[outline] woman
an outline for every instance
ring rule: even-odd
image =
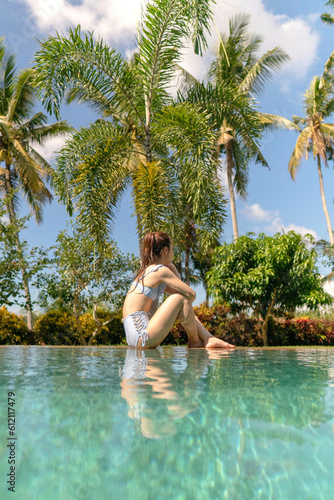
[[[224,347],[231,348],[236,347],[211,335],[199,321],[194,313],[192,304],[196,297],[196,292],[182,281],[172,261],[173,257],[173,245],[169,235],[160,231],[146,234],[143,240],[143,255],[141,267],[125,299],[123,310],[123,322],[128,346],[140,348],[150,348],[157,347],[164,339],[172,328],[178,317],[188,336],[188,345],[191,349],[195,347],[218,348]],[[159,298],[163,291],[170,295],[156,311]]]

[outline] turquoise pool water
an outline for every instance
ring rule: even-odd
[[[304,499],[334,499],[334,350],[328,349],[212,351],[165,347],[143,352],[125,348],[67,348],[4,346],[0,348],[1,413],[0,418],[0,498],[26,500],[103,500],[224,499],[235,500]],[[16,462],[15,493],[7,491],[9,467],[7,393],[15,392],[15,456]]]

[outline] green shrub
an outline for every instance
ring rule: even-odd
[[[213,335],[237,346],[261,347],[263,344],[262,336],[258,325],[255,319],[242,314],[231,316],[229,307],[219,306],[209,307],[203,303],[200,306],[194,308],[195,313],[200,321],[207,329]],[[300,345],[313,346],[334,346],[334,321],[327,319],[291,318],[290,319],[282,318],[270,317],[268,325],[268,337],[270,346],[296,346]],[[183,328],[177,320],[173,328],[164,340],[162,345],[187,345],[187,335]]]
[[[34,332],[35,332],[35,337],[38,342],[39,343],[47,345],[80,345],[79,336],[78,334],[74,317],[67,311],[50,310],[36,321]]]
[[[99,320],[103,323],[111,318],[111,322],[104,326],[99,334],[92,340],[92,345],[126,345],[125,333],[123,327],[121,312],[117,313],[116,314],[102,309],[98,309],[97,314]],[[86,342],[87,342],[94,331],[96,327],[93,317],[89,312],[80,317]]]
[[[66,311],[52,310],[42,316],[36,321],[35,328],[35,336],[38,343],[48,345],[82,345],[79,336],[75,319],[72,314]],[[98,318],[102,323],[112,317],[112,321],[102,328],[102,331],[92,340],[92,345],[109,345],[126,344],[122,321],[120,314],[114,314],[108,311],[98,310]],[[90,313],[86,313],[80,317],[84,336],[87,344],[91,335],[95,329],[95,323]]]
[[[334,321],[326,319],[292,318],[294,319],[276,318],[270,318],[268,329],[270,329],[270,345],[275,346],[301,345],[316,346],[334,346]]]
[[[28,345],[34,343],[34,338],[32,332],[29,332],[27,325],[22,317],[8,311],[6,307],[2,306],[0,309],[0,345]]]

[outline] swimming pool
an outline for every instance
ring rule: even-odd
[[[0,498],[16,498],[20,500],[143,499],[227,499],[231,500],[274,499],[332,499],[334,490],[334,349],[239,349],[235,351],[198,349],[190,350],[184,347],[164,347],[142,352],[127,348],[94,347],[82,348],[2,346],[0,350],[1,403],[0,430],[1,439]],[[15,402],[15,494],[7,490],[7,476],[9,469],[7,395],[13,391]]]

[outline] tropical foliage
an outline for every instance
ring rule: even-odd
[[[333,298],[323,291],[321,278],[316,266],[317,255],[314,249],[309,250],[307,244],[312,243],[313,239],[310,235],[303,237],[291,231],[286,234],[277,234],[273,237],[268,237],[263,234],[256,238],[251,234],[241,237],[232,244],[225,244],[217,248],[213,256],[213,265],[208,274],[208,282],[209,290],[213,295],[216,302],[225,301],[230,304],[233,312],[251,309],[261,329],[264,346],[268,344],[267,329],[270,315],[275,311],[292,311],[299,306],[306,305],[311,308],[331,303]]]
[[[259,143],[265,128],[275,128],[280,127],[297,128],[292,122],[276,115],[259,112],[254,102],[254,95],[262,90],[274,72],[290,57],[278,46],[258,58],[257,53],[263,41],[263,37],[249,33],[249,15],[239,14],[229,20],[229,34],[221,34],[216,56],[209,70],[207,83],[198,81],[191,75],[181,69],[183,76],[179,93],[179,99],[199,103],[202,109],[210,115],[210,124],[216,136],[216,149],[214,154],[217,169],[221,155],[225,153],[234,238],[238,238],[238,228],[235,204],[235,192],[244,199],[247,195],[247,191],[249,163],[253,161],[269,167],[260,150]]]
[[[51,262],[52,271],[40,279],[40,302],[43,307],[48,306],[48,300],[60,299],[69,308],[75,320],[81,344],[86,345],[81,319],[82,314],[88,310],[92,310],[92,315],[95,322],[95,328],[88,341],[88,345],[91,345],[93,340],[113,318],[108,318],[105,322],[101,322],[98,313],[98,307],[104,304],[113,305],[115,309],[119,308],[123,301],[133,278],[133,274],[139,267],[138,259],[131,255],[123,255],[118,249],[116,244],[109,237],[102,248],[98,247],[86,232],[75,226],[71,237],[65,230],[59,234],[54,250],[54,258]]]
[[[50,166],[47,162],[33,147],[32,143],[42,144],[47,138],[67,133],[70,129],[67,123],[63,121],[48,125],[46,116],[40,112],[32,115],[35,102],[35,92],[32,84],[33,76],[33,69],[24,69],[16,75],[14,55],[6,56],[3,40],[0,39],[0,191],[7,196],[7,213],[12,224],[16,221],[19,204],[18,191],[23,194],[37,222],[42,222],[42,207],[44,203],[52,201],[52,195],[46,185],[51,173]],[[32,304],[28,278],[22,259],[20,265],[25,294],[28,324],[29,329],[32,329]],[[16,244],[19,255],[21,244],[18,231],[16,237]]]
[[[0,345],[28,345],[34,343],[33,338],[28,330],[27,325],[22,316],[18,316],[15,314],[7,310],[5,306],[0,307]]]
[[[0,305],[13,305],[17,300],[20,291],[19,276],[19,268],[17,256],[16,242],[17,224],[11,224],[6,218],[6,206],[0,197],[0,274],[1,278],[0,283]]]
[[[148,230],[164,229],[177,236],[178,215],[186,210],[196,226],[198,238],[204,248],[220,235],[225,214],[223,193],[213,176],[212,151],[214,136],[208,125],[208,115],[193,104],[187,103],[174,104],[169,89],[175,70],[175,64],[180,62],[185,41],[193,43],[196,52],[201,53],[206,46],[205,36],[211,17],[211,6],[209,0],[197,0],[186,3],[182,0],[152,0],[147,5],[138,24],[138,45],[132,61],[125,60],[117,51],[100,40],[94,40],[92,33],[83,34],[79,26],[67,36],[48,37],[35,56],[36,80],[42,100],[48,110],[59,117],[60,103],[64,100],[85,102],[97,109],[102,117],[89,127],[81,130],[68,141],[58,158],[54,181],[56,191],[70,213],[75,209],[80,223],[85,226],[98,244],[102,242],[111,227],[116,208],[126,187],[131,186],[139,238]]]
[[[321,15],[321,19],[324,23],[329,24],[334,24],[334,17],[333,12],[334,4],[334,0],[328,0],[325,5],[329,7],[330,7],[331,11],[325,13]]]
[[[5,196],[4,200],[0,199],[0,273],[1,277],[0,284],[0,306],[5,305],[9,306],[13,305],[26,306],[25,298],[22,294],[24,288],[24,284],[20,270],[23,267],[25,271],[25,276],[30,285],[34,286],[38,285],[40,275],[48,263],[48,251],[43,249],[43,247],[30,247],[27,241],[20,241],[20,246],[17,245],[17,235],[23,230],[27,230],[27,223],[31,216],[19,217],[15,217],[14,223],[10,221],[7,214],[7,208],[11,201],[12,196]],[[33,299],[30,304],[34,305]]]
[[[334,59],[334,51],[326,63],[323,75],[314,77],[308,90],[306,91],[304,101],[305,117],[294,116],[293,120],[300,128],[300,132],[294,149],[289,162],[289,172],[294,180],[304,158],[308,159],[309,153],[313,152],[313,157],[317,162],[317,166],[323,210],[325,214],[330,243],[333,247],[334,242],[332,226],[327,207],[324,189],[321,161],[328,167],[328,159],[333,157],[334,133],[334,124],[324,122],[334,112],[333,79],[332,70]]]

